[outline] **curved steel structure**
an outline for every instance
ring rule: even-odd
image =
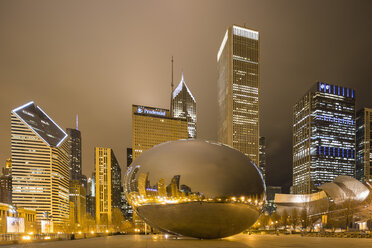
[[[303,209],[307,209],[310,215],[318,215],[331,213],[342,216],[345,213],[341,210],[350,209],[357,220],[369,220],[372,216],[372,187],[368,183],[364,184],[356,179],[351,177],[342,175],[335,178],[333,182],[323,184],[318,188],[322,190],[316,193],[300,195],[292,194],[275,194],[275,202],[279,212],[282,212],[285,208],[289,213],[292,208]]]
[[[209,239],[225,237],[236,234],[250,227],[259,218],[265,199],[265,185],[260,171],[249,158],[240,152],[228,146],[217,143],[198,140],[179,140],[160,144],[141,154],[131,165],[126,173],[125,184],[125,192],[128,200],[138,215],[151,226],[163,231],[192,237]]]

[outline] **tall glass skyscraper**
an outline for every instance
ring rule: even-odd
[[[357,125],[356,136],[356,151],[357,149],[356,158],[356,178],[363,182],[367,182],[372,183],[372,128],[371,130],[372,124],[372,108],[363,108],[357,112],[356,125]]]
[[[246,154],[258,167],[259,163],[259,32],[242,27],[234,25],[228,28],[226,32],[217,55],[218,78],[217,82],[218,104],[218,141],[231,146]]]
[[[82,173],[82,147],[81,132],[76,129],[68,128],[67,127],[66,132],[68,135],[68,141],[67,139],[69,149],[70,163],[70,180],[77,180],[81,181]]]
[[[329,84],[322,82],[317,82],[295,105],[293,110],[293,193],[299,194],[316,192],[319,185],[333,181],[335,177],[342,175],[355,176],[355,93],[354,89]]]
[[[37,211],[37,220],[53,221],[54,231],[62,230],[69,218],[69,180],[70,176],[67,138],[67,134],[38,106],[31,102],[15,109],[11,113],[11,142],[13,189],[13,204],[20,207],[34,209]]]
[[[184,81],[184,77],[182,72],[181,82],[180,82],[173,92],[172,96],[173,98],[173,107],[172,109],[174,118],[179,118],[186,119],[188,123],[188,132],[189,138],[196,138],[196,120],[197,122],[196,113],[196,101],[194,97]]]

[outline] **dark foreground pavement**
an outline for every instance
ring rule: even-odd
[[[314,248],[319,247],[334,248],[350,248],[355,247],[362,248],[367,247],[372,248],[372,239],[352,238],[336,238],[314,237],[302,237],[298,235],[279,236],[271,235],[237,235],[229,238],[218,240],[200,240],[184,238],[180,239],[176,239],[172,237],[168,237],[167,239],[163,236],[152,235],[148,236],[134,235],[124,235],[122,236],[112,236],[96,238],[68,241],[57,241],[38,243],[29,243],[4,246],[1,247],[32,248],[96,248],[157,248],[183,248],[187,247],[198,248],[260,248],[283,247],[297,248],[298,247]]]

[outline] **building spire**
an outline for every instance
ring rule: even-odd
[[[174,89],[173,76],[173,57],[172,55],[171,62],[171,94],[170,109],[170,116],[173,117],[173,93]]]
[[[78,128],[78,113],[76,116],[76,130],[80,130]]]

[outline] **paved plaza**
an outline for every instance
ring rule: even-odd
[[[309,247],[313,248],[317,247],[338,248],[344,248],[356,247],[360,248],[367,247],[372,247],[372,239],[352,238],[341,238],[307,237],[302,237],[298,235],[277,236],[273,235],[237,235],[232,237],[219,240],[200,240],[184,238],[178,239],[171,237],[157,236],[125,235],[123,236],[113,236],[67,241],[57,241],[37,243],[30,243],[4,246],[2,247],[31,248],[66,248],[70,247],[77,248],[92,248],[96,247],[103,248],[184,248],[188,247],[197,248],[256,248],[289,247],[293,248],[298,247]]]

